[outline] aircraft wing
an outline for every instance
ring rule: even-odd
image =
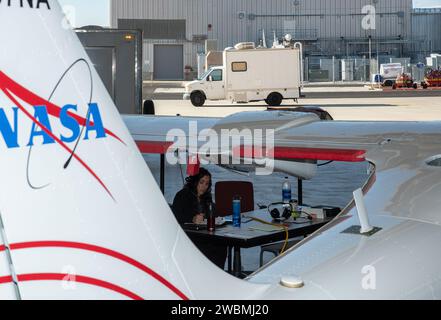
[[[441,237],[441,216],[438,209],[441,204],[441,180],[439,143],[441,124],[437,122],[428,123],[410,122],[404,123],[382,122],[342,122],[336,121],[315,123],[286,131],[277,137],[276,145],[292,148],[308,148],[314,153],[328,150],[330,154],[344,150],[363,154],[363,158],[372,163],[375,167],[364,189],[365,195],[364,200],[371,225],[379,231],[369,235],[362,235],[359,231],[360,222],[357,210],[352,202],[337,219],[249,278],[252,283],[272,283],[272,289],[264,297],[278,299],[293,297],[306,300],[314,297],[318,299],[441,299],[440,283],[437,275],[441,260],[437,247]],[[300,277],[304,285],[301,289],[281,290],[279,285],[281,278]]]
[[[135,141],[148,141],[167,142],[167,135],[173,134],[172,130],[184,133],[187,139],[190,135],[190,123],[197,124],[195,131],[196,135],[201,130],[211,128],[221,118],[195,117],[179,117],[165,116],[133,115],[123,115],[123,119]]]
[[[286,149],[273,146],[274,138],[282,132],[290,128],[295,128],[321,120],[315,113],[284,111],[266,111],[264,112],[243,112],[223,118],[142,116],[135,115],[123,117],[125,123],[142,153],[171,152],[178,150],[186,152],[188,157],[196,156],[200,162],[222,165],[229,168],[243,171],[258,170],[256,167],[264,167],[261,171],[268,170],[268,166],[272,170],[286,172],[305,179],[311,179],[316,174],[316,161],[321,159],[303,159],[304,154],[293,153]],[[189,173],[194,172],[193,168],[190,168]]]
[[[441,298],[441,293],[437,275],[441,262],[437,247],[441,239],[441,216],[438,209],[441,205],[441,156],[438,142],[441,137],[441,124],[437,122],[428,123],[412,122],[359,122],[306,120],[301,114],[298,122],[287,121],[287,115],[283,124],[275,122],[268,113],[262,112],[258,114],[244,113],[211,122],[213,131],[219,132],[223,129],[254,129],[275,128],[274,154],[277,159],[298,160],[370,161],[372,165],[372,174],[363,189],[365,195],[364,199],[371,225],[380,230],[370,235],[362,235],[356,230],[360,223],[354,201],[332,222],[251,276],[247,280],[256,284],[271,285],[259,298],[265,299],[378,299],[394,297],[399,298]],[[295,289],[282,287],[279,281],[293,278],[302,281],[304,287]],[[241,143],[242,149],[246,148],[246,144]]]

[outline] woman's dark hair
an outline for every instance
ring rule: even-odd
[[[196,193],[196,189],[199,182],[203,177],[208,176],[210,179],[208,188],[206,192],[206,194],[211,194],[212,182],[212,178],[211,173],[207,170],[203,168],[200,168],[199,173],[196,175],[187,177],[185,180],[186,182],[185,187],[189,189],[193,192]]]

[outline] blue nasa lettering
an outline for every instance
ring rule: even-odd
[[[18,140],[18,119],[17,115],[18,113],[18,109],[16,106],[14,109],[13,107],[14,117],[14,130],[11,126],[6,116],[5,112],[1,107],[0,110],[0,132],[8,148],[17,148],[19,147]]]
[[[61,123],[64,127],[72,132],[72,136],[68,137],[61,135],[61,141],[65,143],[70,143],[76,141],[80,133],[80,127],[77,121],[67,113],[71,109],[75,111],[77,111],[77,106],[75,105],[67,105],[61,110],[60,115],[60,119]]]
[[[96,131],[96,138],[103,138],[107,135],[105,135],[105,130],[102,121],[98,106],[96,103],[92,103],[90,104],[89,105],[89,112],[87,116],[86,125],[86,132],[84,140],[89,140],[89,132],[92,131]],[[91,117],[93,120],[93,125],[91,125],[91,122],[92,124]]]
[[[40,129],[38,125],[34,122],[32,125],[32,127],[29,141],[28,146],[33,146],[34,144],[33,139],[34,141],[34,137],[38,136],[42,136],[43,138],[43,145],[56,143],[55,142],[55,141],[47,132],[42,129]],[[34,118],[40,123],[48,130],[52,132],[51,126],[50,124],[48,115],[47,110],[45,106],[35,106]]]
[[[47,110],[46,106],[35,106],[33,117],[35,119],[31,127],[27,146],[33,146],[37,144],[47,145],[56,143],[54,136],[58,138],[64,143],[71,143],[77,141],[81,133],[80,124],[73,114],[77,111],[77,106],[69,104],[61,108],[59,119],[62,127],[68,130],[70,134],[61,134],[58,136],[53,132],[50,119]],[[18,121],[19,117],[18,108],[12,108],[13,113],[11,122],[8,118],[3,108],[0,108],[0,134],[6,144],[7,148],[11,149],[20,147],[18,137],[19,129],[19,125]],[[85,133],[84,140],[90,140],[90,138],[101,139],[106,137],[106,133],[98,105],[91,102],[85,123]],[[94,131],[96,134],[89,134]]]

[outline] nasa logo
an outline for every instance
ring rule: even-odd
[[[24,8],[26,6],[23,4],[27,2],[27,7],[33,9],[33,8],[38,9],[40,9],[40,5],[46,5],[48,10],[51,10],[48,0],[0,0],[0,4],[7,4],[8,7],[11,7],[11,3],[16,5],[17,7],[19,4],[20,8]]]
[[[46,106],[34,106],[33,124],[32,125],[27,146],[34,146],[34,139],[39,136],[43,138],[43,145],[52,144],[56,143]],[[19,108],[13,107],[13,124],[10,123],[3,108],[0,108],[0,132],[8,148],[16,148],[20,147],[18,140],[18,134],[19,130],[18,121],[18,114]],[[80,125],[70,110],[77,111],[77,105],[66,105],[60,110],[59,119],[62,126],[72,132],[70,136],[59,135],[59,139],[65,143],[76,142],[80,135]],[[96,131],[96,139],[105,138],[106,136],[105,130],[100,113],[98,105],[92,102],[89,106],[89,111],[86,119],[84,140],[89,140],[89,135],[91,131]]]
[[[105,128],[102,119],[99,108],[97,103],[89,103],[86,119],[77,114],[77,105],[68,104],[63,107],[60,107],[49,101],[42,98],[13,80],[0,70],[0,97],[2,93],[13,104],[10,106],[0,106],[0,133],[4,142],[8,149],[14,149],[26,146],[30,151],[34,146],[37,137],[42,141],[42,145],[57,144],[71,156],[63,167],[67,168],[71,160],[76,160],[97,181],[115,202],[115,199],[110,191],[104,183],[93,170],[75,151],[81,138],[87,140],[92,137],[91,132],[94,131],[94,138],[99,139],[109,137],[109,136],[118,141],[123,145],[127,147],[126,143],[113,132]],[[19,142],[19,132],[25,130],[18,126],[27,118],[32,121],[30,128],[24,137],[20,136],[23,146]],[[55,134],[48,116],[60,122],[56,129],[62,129],[64,134]],[[75,142],[75,147],[73,148],[67,144]],[[30,112],[28,107],[25,107],[25,103],[32,108]],[[8,115],[2,107],[7,107]],[[0,148],[5,144],[0,143]]]
[[[18,134],[20,131],[19,124],[22,120],[27,118],[33,122],[29,132],[26,133],[29,138],[26,142],[26,146],[30,147],[34,146],[34,139],[40,136],[43,140],[43,145],[57,143],[63,145],[77,141],[82,137],[82,127],[85,132],[83,140],[89,140],[90,136],[90,132],[94,131],[96,139],[106,138],[108,135],[125,144],[122,140],[104,126],[99,107],[97,103],[89,103],[87,114],[85,118],[77,114],[78,106],[73,104],[66,104],[62,108],[40,97],[19,84],[0,71],[0,93],[3,93],[12,102],[12,106],[0,106],[0,133],[8,149],[20,147]],[[59,121],[63,131],[70,131],[68,136],[66,133],[57,135],[53,132],[49,116],[52,116],[53,121]],[[20,100],[32,107],[31,111],[24,107]],[[3,107],[8,107],[8,115]]]

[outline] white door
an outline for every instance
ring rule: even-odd
[[[207,99],[212,100],[220,100],[225,99],[225,87],[223,79],[223,74],[222,70],[218,69],[215,69],[217,70],[213,70],[208,76],[207,79],[208,89],[206,93]]]

